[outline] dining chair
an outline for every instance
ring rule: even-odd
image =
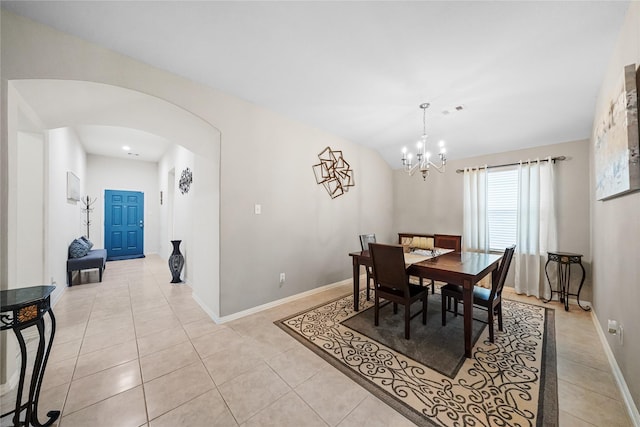
[[[380,299],[384,299],[393,303],[393,311],[395,315],[398,310],[398,304],[404,305],[405,339],[410,339],[410,322],[412,318],[422,313],[422,325],[426,324],[428,288],[416,285],[410,283],[406,268],[403,248],[399,245],[386,245],[375,243],[370,243],[369,248],[373,263],[373,274],[375,286],[374,307],[374,325],[379,326]],[[422,309],[411,317],[410,310],[411,303],[422,300]]]
[[[494,343],[494,315],[497,315],[499,332],[503,330],[502,313],[502,301],[501,296],[505,281],[515,249],[515,245],[506,248],[500,264],[498,268],[496,278],[492,283],[491,289],[484,288],[479,286],[474,286],[473,293],[473,305],[487,310],[488,315],[487,322],[489,326],[489,337],[491,342]],[[447,284],[441,287],[442,309],[442,325],[446,326],[446,312],[451,310],[451,298],[454,302],[454,308],[453,312],[457,317],[458,311],[458,304],[463,298],[463,290],[461,285]],[[481,321],[485,322],[480,319],[474,319]]]
[[[361,246],[361,250],[364,251],[369,250],[369,243],[376,243],[376,238],[375,234],[363,234],[359,236]],[[369,301],[370,299],[370,289],[375,288],[375,282],[370,288],[370,284],[373,280],[373,276],[372,267],[366,265],[366,274],[367,278],[366,283],[367,283],[366,296],[366,300]]]

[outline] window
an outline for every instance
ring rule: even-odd
[[[489,237],[489,245],[491,250],[503,250],[507,247],[516,243],[518,196],[518,169],[510,169],[488,170],[488,215]]]

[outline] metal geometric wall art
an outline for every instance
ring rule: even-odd
[[[182,171],[181,177],[179,181],[179,188],[182,194],[185,194],[189,192],[190,186],[193,182],[192,173],[189,168],[186,168],[186,169]]]
[[[345,161],[341,151],[333,151],[330,147],[326,147],[318,156],[320,160],[319,164],[313,165],[313,169],[317,184],[322,184],[332,199],[342,195],[349,190],[349,188],[355,186],[355,182],[353,176],[353,171],[350,167],[349,163]]]

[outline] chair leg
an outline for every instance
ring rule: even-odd
[[[496,307],[497,314],[498,320],[498,325],[499,331],[503,331],[502,312],[501,301]]]
[[[371,277],[369,269],[367,267],[366,274],[366,300],[369,301],[370,299],[370,283]]]
[[[488,313],[488,318],[489,334],[489,338],[491,343],[494,343],[494,325],[493,312],[493,308],[489,308]]]
[[[377,326],[379,325],[379,297],[378,292],[374,292],[374,325]]]
[[[409,340],[410,338],[410,322],[411,318],[410,313],[410,304],[408,303],[406,304],[405,305],[405,339]]]
[[[425,325],[426,325],[427,312],[427,305],[428,303],[427,298],[427,294],[425,291],[425,294],[423,298],[422,317],[422,324]]]
[[[457,317],[458,315],[458,300],[457,298],[453,298],[454,302],[454,316]]]
[[[441,299],[441,310],[442,322],[442,326],[446,326],[446,306],[448,299],[448,297],[445,301],[444,295]]]
[[[396,314],[398,313],[398,305],[395,301],[393,304],[393,313]]]
[[[435,294],[435,286],[433,278],[431,281],[431,288],[432,294]]]

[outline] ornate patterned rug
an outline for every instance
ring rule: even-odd
[[[495,344],[488,341],[488,327],[483,329],[473,348],[473,357],[464,360],[452,378],[425,364],[416,360],[389,346],[346,326],[345,322],[373,305],[373,301],[366,301],[365,292],[361,291],[359,312],[353,311],[353,298],[351,294],[275,322],[281,328],[419,426],[558,426],[558,412],[554,310],[510,300],[503,301],[504,333],[496,329]],[[434,326],[432,318],[425,326],[412,324],[412,333],[418,327],[428,328]],[[429,295],[430,299],[440,298],[436,295]],[[404,308],[399,307],[399,316]]]

